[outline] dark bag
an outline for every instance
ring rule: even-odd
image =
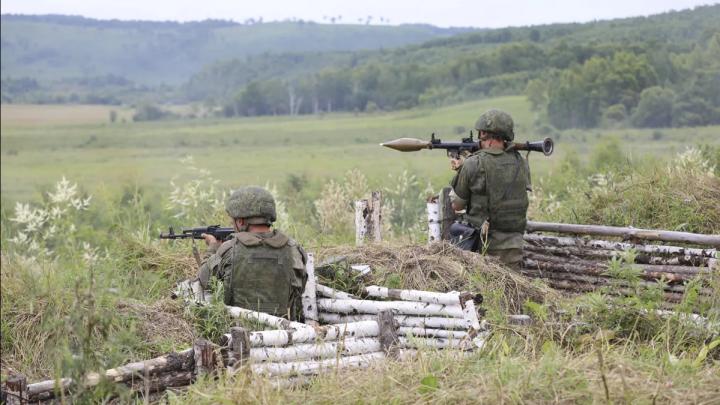
[[[479,241],[480,233],[477,229],[459,222],[454,222],[449,229],[450,240],[452,244],[463,250],[476,251]]]

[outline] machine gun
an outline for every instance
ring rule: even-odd
[[[400,138],[379,145],[403,152],[412,152],[424,149],[445,149],[449,157],[456,159],[465,152],[474,153],[480,149],[479,142],[474,140],[471,132],[470,136],[466,138],[462,138],[460,142],[443,142],[439,139],[435,138],[435,134],[433,133],[430,141],[425,141],[415,138]],[[541,141],[518,143],[510,143],[509,149],[541,152],[546,156],[553,154],[554,144],[552,139],[548,137]]]
[[[212,226],[187,228],[182,228],[181,233],[175,233],[173,227],[170,227],[168,233],[161,233],[159,237],[161,239],[203,239],[202,234],[208,234],[214,236],[219,241],[224,241],[235,231],[234,228],[226,227],[220,227],[220,225],[210,225]]]

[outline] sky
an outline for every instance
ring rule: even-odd
[[[2,0],[0,8],[3,14],[55,14],[78,15],[101,19],[194,21],[206,19],[228,19],[240,22],[261,17],[266,21],[277,21],[295,18],[323,23],[330,22],[330,17],[342,17],[337,20],[342,23],[366,23],[371,16],[370,24],[425,23],[443,27],[467,27],[490,28],[544,24],[562,22],[580,22],[647,15],[717,3],[712,0],[539,0],[365,0],[200,0]]]

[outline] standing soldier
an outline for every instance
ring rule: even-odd
[[[465,210],[463,221],[468,232],[463,232],[462,236],[473,235],[473,241],[468,249],[496,256],[508,266],[518,268],[522,260],[523,236],[527,221],[526,216],[529,203],[527,193],[530,189],[530,173],[526,160],[515,150],[508,148],[514,138],[513,121],[509,114],[498,110],[489,110],[480,116],[476,124],[481,149],[465,160],[459,172],[453,180],[451,198],[453,209],[457,211]]]
[[[222,243],[218,242],[213,235],[203,235],[208,248],[199,270],[198,278],[204,289],[208,287],[210,277],[215,276],[224,282],[224,304],[251,309],[296,321],[303,321],[301,298],[308,277],[305,268],[307,257],[303,250],[296,242],[277,230],[271,229],[271,225],[276,219],[276,211],[274,198],[268,191],[260,187],[251,186],[241,188],[231,194],[226,203],[226,211],[231,219],[235,232],[230,239]]]

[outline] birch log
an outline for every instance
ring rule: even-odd
[[[266,347],[254,348],[250,350],[250,357],[253,361],[260,362],[281,362],[342,357],[357,355],[368,353],[377,352],[381,350],[381,346],[379,338],[376,337],[372,338],[348,339],[343,340],[301,344],[297,344],[287,347]]]
[[[529,243],[525,243],[524,248],[525,252],[529,252],[548,255],[549,254],[561,257],[582,259],[586,260],[607,261],[613,258],[621,258],[625,257],[624,251],[598,249],[596,248],[573,246],[550,246],[546,245],[538,246]],[[634,262],[638,264],[661,265],[702,266],[710,267],[716,260],[705,257],[682,254],[670,255],[666,255],[643,253],[641,252],[636,254]]]
[[[463,316],[462,308],[458,305],[449,305],[402,301],[378,301],[356,300],[336,300],[323,298],[318,300],[318,307],[321,311],[349,314],[376,314],[384,310],[390,310],[400,314],[415,315],[440,316],[462,318]]]
[[[319,284],[316,284],[316,290],[318,294],[322,296],[327,298],[340,299],[358,299],[360,298],[354,295]]]
[[[398,344],[400,348],[411,349],[421,348],[440,349],[447,349],[451,348],[462,349],[468,348],[468,341],[461,339],[433,338],[412,337],[398,337]]]
[[[344,357],[332,359],[313,361],[282,363],[269,363],[253,365],[251,366],[253,373],[273,376],[291,374],[310,375],[337,368],[367,368],[374,362],[385,360],[385,354],[382,352],[375,352],[361,355]]]
[[[440,329],[431,328],[413,327],[400,327],[397,334],[409,337],[411,336],[418,337],[433,337],[449,339],[454,339],[459,340],[467,337],[468,333],[464,331],[460,331]]]
[[[439,204],[436,198],[432,200],[428,201],[426,205],[428,221],[428,243],[432,243],[441,240],[441,229],[439,208]]]
[[[409,327],[432,328],[462,330],[467,330],[470,326],[466,320],[461,318],[433,317],[425,317],[402,315],[395,314],[394,317],[398,322],[401,327]],[[327,323],[340,325],[349,324],[360,321],[366,321],[375,319],[374,315],[367,314],[351,315],[344,315],[336,313],[320,312],[319,316],[322,322]]]
[[[617,242],[602,240],[585,240],[581,238],[540,235],[534,234],[524,234],[525,241],[539,245],[572,246],[588,247],[609,250],[628,250],[633,249],[637,252],[667,255],[685,255],[706,257],[715,259],[719,257],[717,249],[687,248],[683,247],[659,245],[647,245],[622,242]]]
[[[367,227],[367,222],[366,220],[368,212],[368,200],[359,200],[355,202],[355,218],[356,240],[356,246],[361,246],[364,244],[368,230]]]
[[[660,230],[654,230],[625,227],[621,227],[551,223],[528,221],[526,228],[527,232],[535,232],[540,231],[589,235],[594,235],[620,237],[627,239],[632,239],[675,242],[690,243],[711,246],[716,248],[720,247],[720,235],[709,235],[683,232]]]
[[[314,253],[307,253],[307,257],[306,270],[308,277],[302,297],[303,312],[305,317],[306,323],[317,326],[318,324],[317,296],[316,291],[316,281],[314,271]]]
[[[569,280],[586,283],[591,283],[600,286],[613,286],[630,287],[631,283],[627,281],[603,276],[578,274],[561,271],[552,271],[532,270],[524,269],[520,273],[532,277],[548,279]],[[684,285],[664,285],[663,289],[668,292],[684,293],[685,289]],[[647,287],[659,286],[656,282],[643,281],[638,281],[637,285]],[[712,290],[708,288],[701,288],[697,291],[702,295],[712,295]]]
[[[394,319],[392,311],[388,310],[378,312],[377,316],[377,320],[379,328],[379,339],[381,350],[390,358],[397,358],[398,324],[396,320]]]
[[[27,378],[23,375],[10,375],[4,382],[3,396],[4,400],[3,402],[9,405],[23,405],[27,403],[28,399]]]
[[[320,341],[332,341],[344,338],[376,337],[379,333],[379,328],[374,316],[371,316],[372,319],[338,325],[328,325],[312,328],[306,328],[295,330],[278,330],[249,332],[250,347],[272,347],[285,346],[300,343],[304,343]],[[229,334],[224,334],[224,345],[232,345],[232,336]]]
[[[542,270],[571,273],[583,275],[607,276],[608,264],[601,262],[597,262],[578,260],[569,260],[553,256],[546,256],[528,253],[523,261],[523,267],[532,270]],[[710,274],[710,269],[687,266],[653,265],[645,265],[635,264],[632,266],[639,271],[641,277],[647,280],[657,280],[664,279],[670,282],[682,282],[691,280],[703,274]]]
[[[442,189],[438,197],[438,201],[440,214],[441,236],[442,240],[450,240],[449,229],[454,222],[457,216],[457,215],[452,206],[450,198],[450,193],[452,188],[448,186]]]
[[[557,263],[530,259],[524,259],[523,264],[523,270],[530,272],[541,272],[538,274],[552,274],[556,273],[569,274],[573,274],[579,277],[591,277],[613,279],[607,272],[607,268],[601,265],[595,267],[572,264]],[[648,285],[655,284],[657,280],[664,279],[671,283],[680,283],[691,280],[697,277],[702,272],[691,273],[687,274],[661,271],[656,271],[640,268],[640,277],[650,281]]]
[[[373,242],[378,243],[382,241],[382,193],[379,191],[372,191],[368,207],[370,212],[369,213],[368,236]]]
[[[598,286],[594,284],[565,280],[543,279],[550,286],[556,289],[566,290],[575,293],[592,292],[597,290]],[[635,295],[637,291],[627,288],[615,287],[606,291],[606,293],[610,295],[621,296],[628,296]],[[671,292],[663,292],[663,298],[664,300],[671,303],[678,303],[682,301],[683,297],[683,293]]]
[[[173,353],[144,361],[130,363],[116,368],[109,369],[101,373],[88,373],[85,378],[84,383],[85,387],[91,387],[100,383],[104,378],[114,383],[125,382],[140,377],[144,377],[148,375],[155,375],[175,371],[189,371],[192,367],[194,363],[194,350],[191,348],[177,353]],[[28,394],[32,399],[42,394],[53,393],[55,389],[56,385],[64,390],[68,388],[73,384],[73,380],[69,378],[63,378],[59,380],[47,380],[27,385]],[[45,395],[46,398],[53,397]]]
[[[280,329],[298,329],[311,328],[311,326],[303,323],[291,321],[265,313],[234,306],[227,306],[228,313],[232,316],[258,322],[266,325]]]
[[[198,280],[183,280],[177,284],[175,289],[171,295],[172,299],[180,298],[187,302],[193,302],[202,304],[209,302],[210,295],[206,293]]]
[[[455,292],[445,293],[417,290],[411,290],[393,289],[377,286],[369,286],[364,288],[363,293],[367,296],[371,297],[396,299],[404,301],[411,301],[453,306],[460,305],[460,299],[461,295],[474,298],[480,296],[469,293],[461,293]]]
[[[482,329],[481,327],[476,308],[472,299],[465,302],[462,311],[463,317],[468,323],[470,327],[473,336]]]

